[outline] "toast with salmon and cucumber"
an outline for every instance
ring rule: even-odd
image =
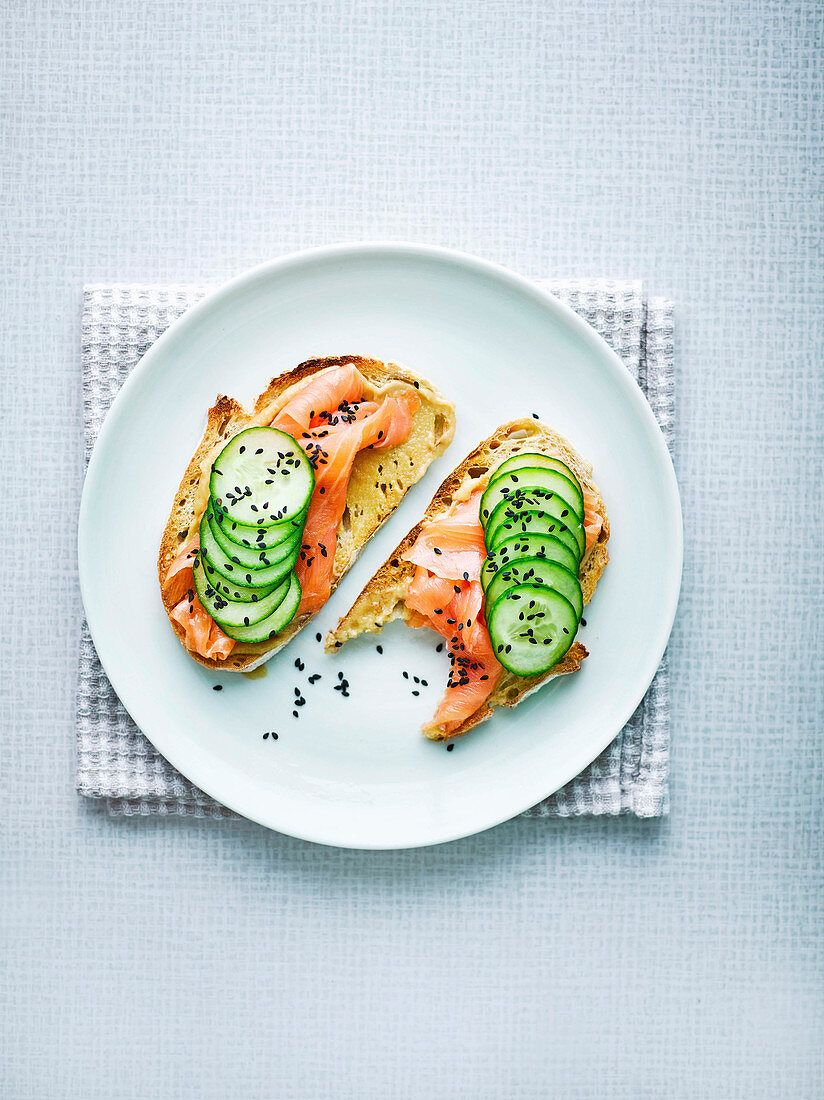
[[[409,627],[430,627],[445,640],[451,665],[446,689],[435,714],[421,731],[431,740],[442,741],[461,736],[490,717],[497,706],[514,706],[552,677],[577,671],[588,652],[576,636],[583,612],[608,561],[609,522],[604,502],[594,481],[592,468],[561,435],[532,418],[507,422],[476,447],[439,488],[420,523],[414,527],[369,582],[326,641],[328,651],[363,633],[378,632],[391,620],[403,619]]]
[[[248,672],[262,664],[297,634],[323,605],[369,539],[454,438],[455,407],[429,382],[399,365],[353,356],[309,360],[271,381],[250,413],[232,398],[220,396],[209,411],[204,435],[182,478],[159,547],[158,574],[164,607],[177,637],[194,660],[214,671]]]

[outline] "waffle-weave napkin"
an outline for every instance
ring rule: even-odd
[[[85,622],[81,632],[77,693],[77,790],[86,797],[101,800],[111,814],[152,814],[231,818],[236,815],[191,784],[154,749],[126,712],[102,670]],[[170,323],[212,288],[205,285],[92,285],[85,288],[82,325],[82,357],[86,463],[110,405],[131,369]],[[666,657],[648,692],[629,722],[605,751],[575,779],[524,814],[530,817],[559,817],[629,813],[641,817],[656,817],[668,811],[669,705]],[[640,282],[577,280],[541,281],[543,285],[585,318],[611,344],[645,394],[668,442],[672,442],[674,403],[673,303],[660,298],[647,298]]]

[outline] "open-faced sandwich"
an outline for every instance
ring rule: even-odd
[[[326,601],[368,540],[454,438],[455,408],[430,383],[403,367],[354,356],[311,360],[272,380],[249,413],[232,398],[221,396],[209,411],[205,433],[182,479],[159,547],[158,574],[165,610],[180,641],[193,658],[212,670],[247,672],[262,664],[301,630]]]
[[[325,642],[328,650],[340,647],[346,640],[366,632],[379,632],[388,621],[401,618],[411,627],[430,627],[445,639],[451,666],[447,688],[433,718],[422,729],[427,738],[441,741],[460,736],[491,716],[496,706],[514,706],[551,677],[577,671],[588,652],[575,638],[586,605],[608,560],[609,523],[604,502],[593,480],[592,468],[563,437],[532,418],[507,422],[476,447],[439,488],[422,519],[384,563]]]

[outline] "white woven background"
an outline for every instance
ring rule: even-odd
[[[712,0],[381,0],[161,3],[150,0],[7,0],[0,10],[2,278],[3,620],[7,649],[0,695],[0,945],[0,1094],[7,1098],[492,1098],[818,1098],[824,1093],[822,885],[822,579],[820,555],[824,321],[822,92],[824,12],[819,2]],[[240,823],[106,818],[74,795],[73,683],[79,615],[74,544],[82,455],[79,354],[81,283],[99,281],[214,281],[285,250],[341,239],[411,238],[464,247],[531,275],[635,277],[677,301],[680,374],[676,455],[688,534],[684,594],[671,649],[673,710],[672,811],[669,820],[515,821],[486,835],[430,851],[370,855],[323,850]]]

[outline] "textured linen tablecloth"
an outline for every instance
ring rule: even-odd
[[[159,754],[131,719],[106,678],[85,623],[81,635],[77,693],[77,791],[88,797],[103,800],[112,814],[164,814],[204,817],[232,817],[236,815],[189,782]],[[649,818],[668,812],[669,701],[666,660],[630,721],[605,751],[575,779],[528,811],[526,816],[541,817],[630,813]],[[210,289],[204,286],[103,285],[87,287],[84,296],[82,353],[86,463],[110,404],[133,366],[171,322]],[[646,299],[640,282],[563,280],[543,284],[599,330],[622,359],[648,399],[669,444],[672,438],[674,393],[672,304],[662,299]]]

